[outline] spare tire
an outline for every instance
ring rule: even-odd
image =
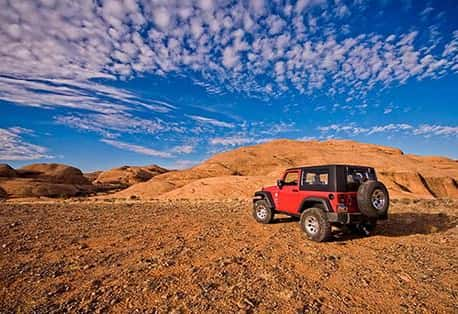
[[[357,201],[359,209],[363,214],[371,218],[386,219],[389,206],[389,196],[388,191],[383,183],[378,181],[370,180],[361,184],[358,190],[357,195]]]

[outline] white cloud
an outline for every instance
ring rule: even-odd
[[[302,13],[303,10],[309,7],[322,4],[326,2],[325,0],[299,0],[296,2],[295,9],[298,13]]]
[[[237,55],[237,51],[233,48],[235,47],[226,47],[223,52],[223,61],[222,59],[223,64],[227,69],[231,69],[235,67],[238,64],[239,60],[239,56]]]
[[[18,127],[13,127],[5,129],[0,128],[0,160],[6,161],[25,160],[48,159],[54,157],[47,154],[48,151],[47,148],[26,142],[23,138],[24,135],[33,135],[33,131],[31,130]]]
[[[158,100],[141,100],[129,91],[92,82],[50,79],[49,80],[39,79],[31,80],[0,75],[0,100],[12,102],[22,105],[48,108],[53,107],[64,107],[72,109],[81,109],[98,112],[121,112],[138,108],[145,109],[160,113],[166,113],[172,111],[175,107],[165,102]]]
[[[105,138],[101,139],[101,143],[102,142],[120,149],[130,151],[137,153],[156,157],[165,158],[173,158],[176,154],[180,155],[193,153],[195,146],[194,144],[186,144],[175,146],[165,150],[159,150],[147,147],[140,145],[129,143],[113,139]]]
[[[400,132],[406,135],[413,135],[415,136],[420,135],[425,137],[438,136],[458,136],[458,126],[430,125],[426,124],[418,126],[414,126],[406,123],[379,125],[367,127],[359,127],[355,122],[350,124],[333,124],[331,125],[318,127],[318,129],[322,134],[333,135],[343,133],[351,136],[364,135],[371,135],[381,133],[387,133]]]
[[[198,164],[199,162],[200,161],[186,160],[179,160],[175,162],[170,166],[167,167],[170,169],[186,169],[194,166]]]
[[[133,116],[128,113],[106,113],[102,114],[98,113],[96,114],[86,114],[84,115],[78,114],[62,116],[57,116],[54,120],[58,123],[70,127],[82,130],[95,132],[107,137],[113,138],[118,136],[122,133],[132,134],[136,133],[149,134],[157,134],[172,131],[181,133],[184,129],[176,123],[164,121],[158,118],[150,119],[145,119]]]
[[[248,144],[253,142],[253,139],[244,137],[242,136],[233,136],[229,137],[219,137],[211,139],[210,142],[213,145],[232,146],[236,146]]]
[[[391,108],[385,108],[383,112],[384,114],[388,114],[392,112],[394,110]]]
[[[271,35],[275,35],[280,33],[286,25],[286,23],[283,19],[276,15],[272,15],[268,17],[266,21],[270,36]]]
[[[107,144],[123,150],[131,151],[137,153],[146,155],[151,156],[163,158],[171,158],[172,154],[168,152],[161,151],[146,147],[139,145],[127,143],[115,140],[107,139],[101,139],[101,141]]]
[[[431,136],[458,136],[458,126],[453,126],[433,125],[429,125],[425,124],[420,126],[416,128],[413,132],[414,135],[423,135],[428,137]]]
[[[231,128],[235,127],[234,126],[234,124],[226,122],[211,118],[201,116],[193,115],[189,115],[187,116],[194,120],[201,123],[208,124],[218,127]]]
[[[182,146],[177,146],[172,149],[173,152],[181,154],[189,154],[193,152],[195,147],[194,145],[180,145]]]
[[[159,7],[154,9],[153,18],[154,16],[154,21],[158,27],[162,29],[166,29],[170,22],[170,13],[167,9],[163,7]]]
[[[317,140],[317,138],[313,136],[305,136],[298,138],[295,140],[302,141],[312,141]]]
[[[253,10],[253,11],[262,13],[262,12],[264,9],[265,4],[263,0],[251,0],[250,3]]]

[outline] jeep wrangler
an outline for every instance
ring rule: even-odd
[[[281,179],[277,180],[277,185],[263,188],[255,193],[253,200],[253,215],[257,222],[266,224],[272,221],[276,213],[280,213],[300,217],[300,224],[307,237],[314,241],[321,242],[329,239],[332,234],[332,226],[347,226],[351,231],[369,235],[375,228],[377,220],[388,219],[389,195],[384,183],[378,182],[374,168],[363,166],[339,165],[322,165],[324,166],[302,167],[292,168],[285,171]]]

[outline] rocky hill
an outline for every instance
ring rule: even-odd
[[[109,193],[114,191],[118,191],[136,183],[147,181],[156,175],[167,172],[168,170],[155,165],[141,167],[137,166],[125,166],[105,171],[98,171],[91,173],[83,174],[80,169],[68,165],[51,163],[51,164],[42,163],[40,164],[33,164],[16,169],[6,164],[0,164],[0,198],[55,197],[87,196],[92,194]]]
[[[155,176],[163,173],[168,172],[168,170],[157,165],[151,165],[147,166],[124,166],[100,172],[97,176],[93,182],[96,184],[110,184],[121,185],[126,187],[138,183],[147,181]]]
[[[201,164],[189,169],[164,173],[156,176],[146,182],[136,184],[114,195],[115,197],[164,198],[201,198],[248,197],[263,185],[273,184],[285,168],[301,166],[338,163],[343,164],[361,164],[375,167],[378,172],[379,179],[387,185],[393,197],[422,198],[438,198],[445,197],[458,198],[458,162],[449,158],[439,157],[427,157],[405,154],[400,149],[345,140],[312,141],[275,140],[270,142],[252,146],[243,147],[216,155]]]
[[[67,197],[80,195],[93,191],[93,186],[87,179],[80,170],[74,167],[66,165],[52,163],[54,164],[33,164],[18,169],[14,169],[8,165],[4,164],[0,165],[0,197],[39,197],[43,196],[48,197]]]

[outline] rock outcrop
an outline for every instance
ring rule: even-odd
[[[134,184],[147,181],[155,176],[169,171],[164,168],[154,165],[141,167],[139,166],[125,166],[101,172],[93,182],[96,184],[115,184],[125,186],[130,186]]]
[[[13,168],[6,164],[0,164],[0,178],[12,178],[17,177],[17,173]]]
[[[57,164],[53,163],[49,164],[43,163],[38,164],[32,164],[21,168],[17,170],[20,177],[27,178],[54,183],[65,184],[86,185],[91,183],[87,179],[83,174],[80,169],[70,166],[62,164]]]
[[[289,167],[326,164],[359,164],[375,167],[379,175],[379,179],[385,183],[390,191],[392,197],[404,198],[427,198],[458,197],[458,161],[442,157],[427,157],[405,154],[400,149],[345,140],[312,141],[275,140],[270,142],[252,146],[243,147],[216,155],[201,164],[189,169],[161,174],[154,177],[147,182],[136,184],[114,195],[116,197],[129,197],[133,195],[144,198],[220,198],[237,196],[242,197],[250,197],[252,193],[263,185],[272,185],[284,170]],[[244,187],[239,189],[240,183]]]
[[[68,197],[87,194],[94,191],[92,184],[87,179],[79,169],[71,166],[60,164],[46,164],[42,163],[29,165],[16,170],[7,165],[0,166],[0,188],[7,197]]]

